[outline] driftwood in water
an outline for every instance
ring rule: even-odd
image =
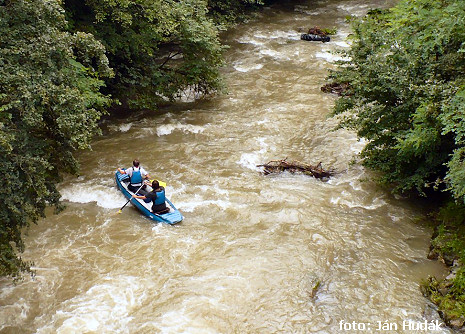
[[[287,158],[280,160],[272,160],[265,164],[257,165],[257,167],[264,167],[263,173],[266,175],[273,173],[278,173],[286,171],[293,173],[301,173],[312,176],[316,178],[327,178],[335,174],[334,170],[324,170],[322,167],[321,162],[315,166],[307,164],[297,161],[288,161]]]
[[[317,41],[328,42],[330,41],[330,37],[328,36],[323,36],[311,34],[301,34],[301,40],[312,41]]]
[[[310,34],[322,36],[326,36],[328,35],[326,31],[317,26],[314,26],[308,30],[307,34]]]
[[[344,93],[346,93],[349,87],[349,84],[347,83],[333,83],[335,82],[326,84],[322,87],[321,86],[321,91],[322,91],[326,93],[332,93],[336,94],[340,96]]]
[[[305,33],[301,34],[301,39],[303,40],[312,41],[316,41],[329,42],[330,40],[327,30],[319,28],[320,27],[317,26],[310,28],[306,34]]]

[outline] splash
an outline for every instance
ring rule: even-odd
[[[100,207],[108,209],[113,209],[121,207],[124,203],[124,199],[121,194],[116,191],[116,188],[107,186],[90,183],[84,184],[74,184],[66,187],[60,191],[63,200],[76,203],[88,203],[95,202]]]
[[[262,68],[263,66],[263,64],[249,64],[251,65],[244,64],[238,63],[240,64],[236,64],[233,66],[236,71],[243,72],[248,72],[254,70],[258,70]]]
[[[347,60],[347,58],[341,57],[343,56],[333,54],[329,51],[325,51],[327,52],[317,52],[315,53],[315,57],[318,58],[323,59],[329,62],[335,62],[341,60]]]
[[[289,60],[291,59],[287,56],[278,51],[270,49],[262,49],[261,51],[260,49],[260,54],[264,56],[268,56],[276,60]]]
[[[368,210],[375,210],[383,206],[387,205],[386,201],[380,197],[371,198],[359,198],[353,194],[350,194],[344,190],[339,197],[333,197],[329,200],[332,204],[346,206],[350,208],[362,208]]]
[[[123,124],[119,126],[119,130],[122,132],[126,132],[130,130],[133,124],[131,123],[126,123],[128,124]]]
[[[185,212],[192,212],[199,207],[203,207],[211,205],[215,205],[223,210],[233,207],[238,207],[229,200],[229,191],[221,188],[216,184],[212,186],[200,186],[195,188],[199,190],[194,194],[196,195],[190,196],[188,201],[177,201],[177,208]]]
[[[123,333],[130,333],[128,326],[133,317],[129,315],[132,309],[141,303],[145,296],[144,288],[136,277],[127,276],[113,278],[109,277],[104,278],[102,282],[92,287],[84,293],[76,296],[64,302],[52,317],[52,323],[45,327],[39,328],[37,333],[42,334],[49,333],[52,328],[48,328],[50,325],[56,328],[56,333],[85,333],[89,332],[104,333],[112,332]]]
[[[157,128],[157,136],[161,136],[168,135],[175,131],[181,131],[184,133],[192,133],[196,134],[201,133],[205,130],[205,127],[188,124],[176,123],[178,124],[168,124],[162,125]]]
[[[260,168],[255,166],[261,163],[262,163],[265,155],[269,150],[269,146],[266,142],[266,138],[259,138],[256,140],[258,145],[255,145],[261,148],[260,149],[260,150],[252,152],[246,153],[242,153],[240,160],[239,159],[238,164],[250,169],[258,171]]]
[[[182,211],[185,212],[192,212],[196,210],[196,209],[200,207],[204,207],[210,205],[215,205],[219,207],[224,210],[231,207],[237,207],[237,205],[233,205],[231,202],[223,200],[204,200],[203,198],[195,196],[197,197],[193,199],[185,202],[183,202],[177,201],[177,208]]]

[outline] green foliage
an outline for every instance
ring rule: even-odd
[[[173,0],[54,0],[0,0],[0,166],[5,176],[3,185],[0,189],[0,201],[4,204],[0,209],[0,276],[21,277],[21,272],[30,271],[30,264],[23,261],[18,255],[25,249],[20,232],[44,215],[45,206],[51,205],[60,210],[59,195],[56,186],[63,173],[78,173],[78,164],[73,155],[74,150],[88,148],[93,135],[99,132],[97,123],[105,109],[110,105],[109,92],[126,106],[136,109],[152,108],[162,101],[174,100],[187,90],[197,95],[207,95],[222,89],[218,68],[223,64],[222,55],[223,48],[218,39],[218,26],[211,17],[237,18],[243,10],[261,2],[257,0],[232,0],[225,2],[198,0],[179,1]]]
[[[452,254],[459,259],[463,263],[465,263],[465,204],[458,204],[452,201],[442,207],[435,218],[440,224],[437,228],[437,235],[432,241],[433,247],[441,254]]]
[[[465,2],[461,0],[401,0],[394,8],[387,10],[372,10],[361,20],[353,19],[353,43],[350,50],[345,53],[349,60],[341,62],[339,67],[329,75],[334,82],[347,84],[349,88],[336,103],[334,114],[341,118],[340,126],[356,130],[359,137],[368,138],[368,143],[361,153],[364,165],[381,173],[380,182],[393,187],[393,191],[426,195],[431,191],[448,191],[453,199],[441,209],[435,220],[440,222],[431,245],[447,264],[460,263],[447,280],[439,281],[431,277],[422,284],[422,290],[438,307],[447,323],[458,323],[465,318],[465,227]]]
[[[105,45],[110,64],[115,71],[115,77],[107,82],[108,91],[124,104],[134,109],[155,108],[160,102],[168,100],[172,101],[188,90],[197,95],[208,95],[222,88],[218,70],[222,63],[222,47],[218,38],[218,31],[212,20],[207,17],[207,3],[202,0],[179,1],[171,0],[66,0],[63,5],[72,21],[70,28],[86,31],[93,34]]]
[[[337,28],[322,28],[321,30],[323,31],[325,35],[336,35],[337,33]]]
[[[213,18],[216,24],[222,29],[226,28],[239,21],[243,21],[249,15],[250,11],[256,8],[260,5],[264,4],[264,0],[208,0],[209,15]]]
[[[462,265],[465,264],[465,204],[459,204],[454,201],[450,201],[440,209],[438,213],[434,216],[434,220],[440,224],[436,228],[436,232],[432,241],[433,251],[449,263],[456,259],[455,265],[452,269],[453,274],[446,279],[439,281],[431,277],[422,283],[422,289],[424,294],[434,302],[442,313],[445,320],[450,321],[454,319],[465,319],[465,267]]]
[[[434,1],[422,0],[404,1],[389,10],[373,10],[364,18],[353,22],[353,45],[346,53],[350,60],[342,63],[340,67],[331,73],[330,80],[341,83],[349,83],[349,89],[342,98],[337,101],[334,113],[342,117],[341,126],[355,129],[360,137],[366,138],[369,142],[361,154],[364,165],[381,172],[381,183],[394,186],[395,191],[406,193],[413,191],[424,195],[429,188],[450,190],[457,199],[465,200],[464,107],[465,41],[465,2],[457,0]]]
[[[4,174],[4,183],[0,190],[0,201],[4,204],[0,209],[0,276],[20,277],[22,271],[29,271],[31,266],[18,256],[24,249],[21,232],[44,215],[45,206],[51,205],[60,210],[59,195],[56,186],[63,173],[78,173],[78,164],[73,155],[74,150],[88,148],[93,135],[99,132],[97,123],[105,109],[110,105],[109,92],[126,106],[138,109],[155,107],[161,101],[174,100],[187,89],[197,95],[207,95],[222,89],[218,68],[223,64],[222,55],[223,48],[218,39],[218,27],[211,17],[232,18],[261,0],[232,0],[225,2],[198,0],[179,1],[173,0],[54,0],[0,0],[0,167]]]
[[[108,105],[109,99],[98,92],[103,83],[98,77],[111,75],[103,46],[90,35],[80,32],[73,34],[66,32],[66,23],[62,9],[56,0],[14,0],[0,3],[0,168],[4,176],[0,194],[0,251],[0,274],[19,278],[21,271],[28,270],[30,265],[17,256],[25,248],[20,236],[23,229],[43,216],[46,205],[53,205],[59,210],[59,196],[56,186],[63,173],[77,173],[78,165],[73,156],[75,150],[89,147],[89,142],[93,134],[98,132],[97,122],[101,116],[102,108]]]
[[[426,280],[422,281],[421,285],[421,289],[424,295],[437,305],[446,323],[450,324],[451,321],[455,319],[463,319],[465,315],[465,295],[463,295],[463,290],[457,294],[457,288],[465,288],[465,276],[462,268],[457,274],[451,289],[449,285],[446,281],[437,281],[434,277],[430,277]]]

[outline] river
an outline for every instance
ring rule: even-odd
[[[445,270],[439,263],[426,259],[431,232],[423,223],[426,218],[421,207],[376,187],[367,171],[351,161],[364,145],[353,133],[345,130],[332,131],[337,121],[328,117],[336,97],[319,90],[338,56],[329,52],[348,46],[349,24],[344,20],[347,15],[363,15],[369,8],[389,5],[385,0],[328,0],[290,2],[264,9],[256,18],[227,32],[222,37],[228,46],[224,76],[229,92],[211,99],[194,101],[186,94],[184,101],[152,112],[134,114],[126,119],[115,119],[104,124],[104,135],[94,141],[93,150],[78,155],[83,169],[79,177],[68,177],[59,187],[68,208],[56,216],[51,212],[25,235],[26,248],[23,259],[34,262],[35,279],[27,278],[15,285],[5,280],[0,281],[0,333],[406,333],[427,333],[402,327],[406,321],[421,322],[439,319],[419,290],[419,281],[429,275],[443,275]],[[186,217],[182,223],[174,226],[152,223],[131,206],[117,213],[126,200],[115,186],[113,175],[117,167],[129,167],[134,158],[139,158],[146,170],[167,183],[167,195]],[[302,175],[285,174],[264,176],[255,165],[284,157],[339,170],[338,174],[326,182]],[[314,26],[338,28],[330,43],[300,41],[300,32]],[[392,330],[376,330],[379,323],[390,325]],[[442,327],[434,333],[451,333]]]

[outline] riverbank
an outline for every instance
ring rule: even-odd
[[[463,266],[465,255],[465,191],[465,159],[465,122],[463,117],[465,89],[464,85],[465,59],[463,52],[464,29],[455,29],[456,17],[465,17],[465,2],[458,0],[447,0],[433,3],[427,0],[408,1],[401,0],[391,9],[376,9],[369,11],[368,15],[352,20],[352,45],[344,54],[346,61],[329,75],[330,82],[328,88],[332,92],[332,84],[345,85],[346,89],[341,94],[334,107],[334,114],[341,117],[340,126],[354,131],[367,142],[360,154],[362,165],[375,172],[379,172],[377,182],[396,193],[411,197],[422,197],[431,201],[430,209],[441,208],[434,218],[437,224],[433,237],[430,258],[438,258],[451,267],[450,273],[445,280],[440,282],[431,277],[423,286],[423,293],[436,304],[443,319],[450,326],[461,330],[465,321],[465,276]],[[434,200],[439,196],[447,198],[452,204],[443,205],[441,201]]]
[[[465,230],[464,219],[465,221],[465,206],[456,204],[452,202],[443,207],[434,217],[435,225],[428,258],[439,260],[449,267],[449,274],[444,279],[440,280],[433,276],[430,276],[422,282],[421,288],[424,295],[432,301],[438,307],[438,311],[441,317],[448,326],[460,333],[465,333]]]

